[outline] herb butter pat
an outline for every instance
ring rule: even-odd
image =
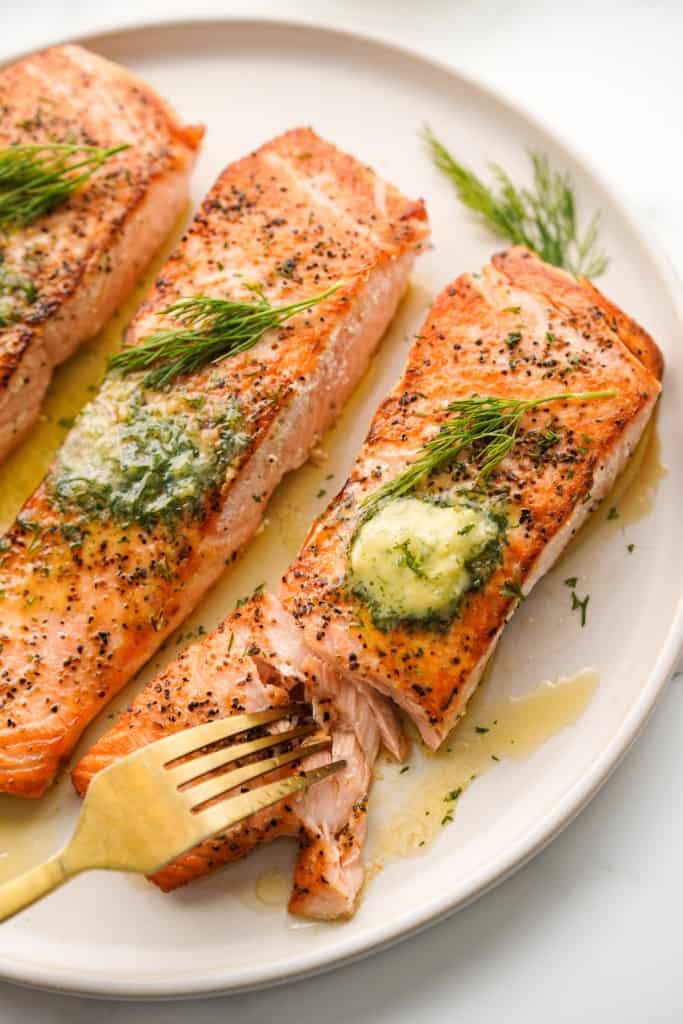
[[[387,503],[361,526],[352,543],[350,554],[350,580],[352,592],[367,602],[376,625],[388,628],[399,621],[444,622],[455,614],[460,600],[466,591],[478,585],[499,555],[500,524],[485,508],[472,504],[441,505],[415,497],[405,497]]]
[[[147,396],[136,381],[108,378],[97,397],[84,409],[60,451],[58,472],[51,476],[51,489],[60,507],[79,509],[89,518],[103,516],[126,523],[133,521],[150,528],[161,520],[170,525],[188,515],[200,515],[207,495],[226,480],[231,461],[247,442],[237,404],[218,400],[199,402],[181,392]]]

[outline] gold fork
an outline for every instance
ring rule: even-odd
[[[255,713],[232,716],[188,729],[157,741],[125,757],[95,775],[86,795],[74,833],[66,847],[51,859],[0,886],[0,921],[8,918],[83,871],[94,869],[111,869],[151,874],[193,847],[260,810],[323,779],[345,766],[342,760],[307,771],[300,769],[284,778],[249,789],[247,783],[286,766],[297,767],[297,761],[330,747],[331,737],[313,735],[319,727],[310,720],[281,732],[270,733],[203,753],[202,748],[253,729],[311,712],[307,705],[293,704]],[[256,760],[252,757],[284,744],[291,749]],[[249,759],[232,770],[205,776]]]

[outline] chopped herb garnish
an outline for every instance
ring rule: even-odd
[[[422,563],[419,557],[415,555],[410,546],[410,541],[407,539],[396,546],[396,550],[400,552],[400,562],[405,565],[419,578],[425,578],[425,573],[422,567]]]
[[[513,348],[517,346],[522,339],[522,334],[517,331],[513,332],[510,332],[505,339],[505,343],[509,348]]]
[[[31,538],[26,549],[26,553],[30,556],[36,553],[41,547],[42,527],[40,523],[34,520],[28,520],[18,515],[16,522],[17,526],[21,528],[23,532],[30,534]]]
[[[524,601],[526,598],[522,590],[521,581],[517,578],[513,579],[506,579],[500,589],[500,594],[507,597],[520,601]]]
[[[265,586],[265,582],[261,582],[255,587],[250,595],[243,597],[237,599],[235,605],[236,610],[245,605],[250,600],[263,592]]]
[[[75,551],[82,547],[88,532],[78,525],[71,523],[61,523],[59,528],[61,536],[69,545],[71,549]],[[126,538],[122,538],[123,542]]]
[[[485,734],[489,732],[491,728],[487,727],[477,726],[475,728],[475,732],[478,734]]]
[[[323,488],[321,488],[317,493],[316,497],[319,499],[327,495],[327,490]]]
[[[410,765],[405,765],[401,767],[399,774],[403,774],[409,771],[410,769]]]
[[[443,800],[448,801],[454,802],[459,798],[462,793],[462,787],[459,786],[447,793]]]
[[[631,553],[633,552],[635,548],[635,544],[631,543],[627,545],[627,549],[630,554]]]
[[[586,624],[587,607],[590,599],[590,595],[586,595],[586,597],[582,599],[578,598],[575,592],[572,592],[572,610],[580,610],[580,622],[582,629]]]
[[[578,576],[572,576],[574,577],[569,577],[564,580],[564,584],[572,589],[576,587],[578,582]]]
[[[543,455],[558,444],[561,438],[557,431],[550,429],[534,434],[534,439],[536,443],[539,455]]]
[[[616,507],[612,506],[609,510],[607,516],[607,520],[614,520],[619,518],[619,513]]]
[[[5,262],[4,254],[0,249],[0,329],[6,327],[20,319],[24,311],[24,306],[30,306],[34,304],[37,298],[37,291],[33,282],[27,277]]]
[[[530,188],[518,187],[501,167],[495,164],[490,166],[496,185],[488,186],[468,168],[459,162],[429,130],[425,128],[424,137],[434,164],[454,183],[459,200],[479,216],[498,236],[514,244],[523,245],[535,252],[545,261],[565,269],[577,276],[597,277],[606,270],[608,261],[604,254],[596,250],[599,216],[594,214],[582,236],[578,227],[573,183],[568,175],[553,170],[547,157],[534,150],[530,154],[534,182]]]

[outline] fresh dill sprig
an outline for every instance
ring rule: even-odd
[[[581,236],[578,228],[573,184],[569,176],[553,170],[546,156],[536,151],[529,152],[533,175],[533,187],[517,187],[506,172],[499,165],[491,164],[490,168],[495,179],[495,186],[488,186],[468,168],[459,162],[433,134],[429,128],[424,128],[423,136],[434,163],[454,184],[460,201],[484,220],[498,236],[512,243],[526,246],[547,262],[567,270],[576,276],[597,277],[607,269],[608,261],[605,254],[596,249],[600,214],[595,214]]]
[[[183,326],[153,334],[140,344],[124,350],[111,358],[110,367],[124,374],[149,369],[143,382],[149,388],[163,388],[178,377],[198,371],[208,364],[245,351],[254,346],[266,332],[283,324],[293,316],[311,309],[336,292],[342,285],[338,282],[317,295],[284,306],[272,306],[258,288],[253,290],[260,296],[253,303],[200,296],[183,299],[162,310],[159,315],[173,317]]]
[[[0,149],[0,230],[28,225],[66,200],[106,161],[116,153],[129,148],[129,144],[125,143],[108,148],[71,144],[14,145]]]
[[[477,480],[484,482],[497,466],[510,452],[518,441],[521,422],[525,414],[547,404],[559,401],[584,401],[612,397],[616,391],[606,390],[590,392],[564,392],[544,397],[525,400],[504,397],[476,395],[451,402],[446,410],[454,416],[443,423],[437,436],[424,444],[421,454],[399,475],[386,483],[364,501],[362,507],[366,515],[372,514],[385,499],[399,497],[413,490],[421,480],[438,469],[454,461],[463,451],[474,448],[474,458],[479,467]]]

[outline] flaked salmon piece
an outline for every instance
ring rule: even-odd
[[[128,142],[129,148],[110,157],[67,201],[25,227],[18,227],[4,238],[0,246],[0,456],[4,457],[35,422],[54,367],[100,330],[132,288],[186,206],[189,196],[189,179],[204,129],[186,126],[152,88],[125,69],[76,45],[57,46],[0,70],[0,147],[66,142],[107,148]]]
[[[367,800],[372,770],[382,739],[399,758],[404,753],[404,740],[390,704],[372,690],[356,686],[306,650],[300,632],[273,595],[257,595],[223,622],[213,634],[191,646],[145,688],[132,705],[83,758],[72,773],[75,786],[82,795],[94,774],[120,757],[175,731],[221,716],[285,705],[294,698],[310,700],[319,727],[332,736],[332,751],[312,755],[302,763],[308,768],[341,758],[347,760],[343,771],[304,793],[265,810],[208,841],[159,871],[151,880],[167,892],[243,856],[262,843],[283,836],[295,837],[300,844],[289,911],[303,916],[328,920],[353,914],[363,879],[361,851],[366,829]]]
[[[37,797],[47,788],[88,722],[135,673],[194,606],[259,527],[270,494],[285,472],[303,463],[357,383],[394,312],[427,229],[424,205],[405,198],[371,171],[304,128],[287,133],[224,170],[128,330],[127,343],[134,346],[159,329],[159,312],[175,299],[199,295],[254,301],[255,285],[272,304],[310,298],[340,280],[343,285],[323,303],[264,336],[255,347],[179,379],[163,391],[150,390],[140,375],[110,375],[67,437],[45,481],[29,499],[2,543],[0,554],[0,791]]]
[[[496,256],[480,276],[462,275],[439,295],[412,347],[402,379],[380,407],[348,481],[310,531],[299,556],[284,579],[282,601],[300,625],[309,649],[336,669],[392,698],[413,718],[427,744],[436,749],[461,716],[502,631],[519,600],[553,564],[568,541],[604,497],[636,446],[658,398],[663,362],[658,348],[649,336],[587,281],[576,280],[518,247]],[[447,623],[400,622],[382,626],[350,584],[349,551],[364,516],[362,502],[415,461],[424,443],[436,436],[451,401],[475,395],[531,399],[555,393],[613,391],[612,396],[589,401],[561,401],[525,414],[521,439],[487,481],[484,501],[498,503],[506,522],[495,566],[483,583],[468,590]],[[421,484],[420,494],[433,504],[450,500],[453,494],[479,499],[476,454],[470,449],[445,471]]]

